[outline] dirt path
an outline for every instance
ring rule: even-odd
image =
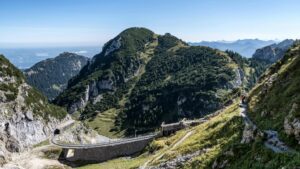
[[[190,131],[188,132],[178,141],[174,144],[168,149],[164,151],[163,152],[158,154],[154,156],[155,157],[149,160],[140,167],[139,169],[146,169],[148,165],[150,162],[154,162],[160,159],[168,152],[176,148],[177,147],[191,135],[192,135],[194,131]]]
[[[279,140],[277,131],[269,130],[264,130],[266,131],[262,131],[266,137],[266,141],[264,141],[264,146],[269,149],[270,149],[274,152],[277,153],[294,152],[294,150],[293,150],[286,145],[285,143]],[[243,118],[245,126],[253,127],[256,128],[256,126],[250,119],[247,114],[247,110],[246,105],[241,105],[240,110],[240,114]]]

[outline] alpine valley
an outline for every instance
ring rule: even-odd
[[[91,59],[76,54],[64,52],[55,58],[42,61],[23,71],[19,70],[1,54],[0,61],[0,167],[11,169],[37,169],[41,168],[48,169],[78,168],[87,169],[201,169],[246,169],[250,168],[267,169],[281,168],[286,169],[297,169],[300,165],[300,94],[300,44],[298,40],[288,40],[275,44],[268,40],[266,45],[256,49],[252,57],[246,58],[235,52],[228,50],[224,51],[205,46],[193,46],[170,34],[159,35],[146,28],[132,27],[123,31],[104,45],[101,53],[97,54]]]

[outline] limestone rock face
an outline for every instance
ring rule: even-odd
[[[6,157],[7,159],[7,154],[5,154],[3,150],[0,148],[0,167],[1,167],[7,162],[6,159],[7,161]]]
[[[21,72],[11,64],[9,62],[5,57],[0,55],[0,65],[3,67],[0,71],[0,77],[2,80],[0,83],[1,88],[0,91],[0,150],[5,154],[8,152],[20,152],[25,149],[30,148],[35,144],[39,143],[47,139],[53,131],[57,125],[67,118],[66,113],[62,114],[61,118],[54,117],[55,111],[61,111],[62,109],[49,104],[46,98],[36,91],[26,83],[24,78]]]
[[[255,134],[257,130],[257,127],[255,126],[249,125],[245,125],[243,133],[243,136],[241,142],[243,144],[247,144],[251,142],[255,139]]]
[[[253,58],[259,59],[267,61],[271,63],[273,63],[282,58],[285,52],[293,45],[294,41],[295,40],[287,39],[277,44],[273,44],[269,46],[264,47],[260,49],[257,49],[255,53],[253,54]]]
[[[264,94],[268,93],[269,89],[270,90],[274,83],[278,78],[278,73],[274,73],[273,75],[268,78],[264,84],[263,88],[261,92]]]
[[[112,44],[107,43],[109,44],[106,45],[111,45],[106,49],[104,56],[106,56],[110,54],[112,52],[120,48],[121,46],[121,38],[120,36],[117,40],[114,40],[110,43]]]
[[[233,81],[231,82],[232,86],[231,88],[237,88],[241,87],[242,83],[244,79],[244,72],[239,68],[234,70],[235,72],[235,77]]]
[[[293,117],[293,113],[295,112],[298,107],[298,104],[293,104],[292,108],[289,113],[287,117],[285,118],[284,123],[284,129],[286,134],[290,135],[294,135],[296,139],[297,141],[298,139],[298,144],[300,144],[300,120],[297,118]]]

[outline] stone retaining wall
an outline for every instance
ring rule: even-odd
[[[143,150],[153,138],[144,138],[146,139],[131,141],[132,142],[121,143],[98,147],[76,148],[75,149],[69,148],[63,148],[63,150],[61,156],[62,159],[67,161],[74,162],[78,161],[86,163],[94,163],[106,161],[115,158],[123,156],[127,156],[132,155],[139,152]]]

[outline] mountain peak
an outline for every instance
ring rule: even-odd
[[[154,32],[149,29],[142,27],[131,27],[129,28],[128,28],[122,31],[119,35],[120,36],[124,35],[125,34],[131,34],[133,35],[139,33],[149,33],[154,34]]]
[[[28,83],[38,89],[50,100],[54,99],[66,86],[68,81],[73,77],[78,74],[82,67],[84,67],[89,59],[86,57],[72,53],[67,52],[63,52],[56,57],[55,58],[47,59],[37,63],[30,68],[25,70],[24,73],[27,79]]]

